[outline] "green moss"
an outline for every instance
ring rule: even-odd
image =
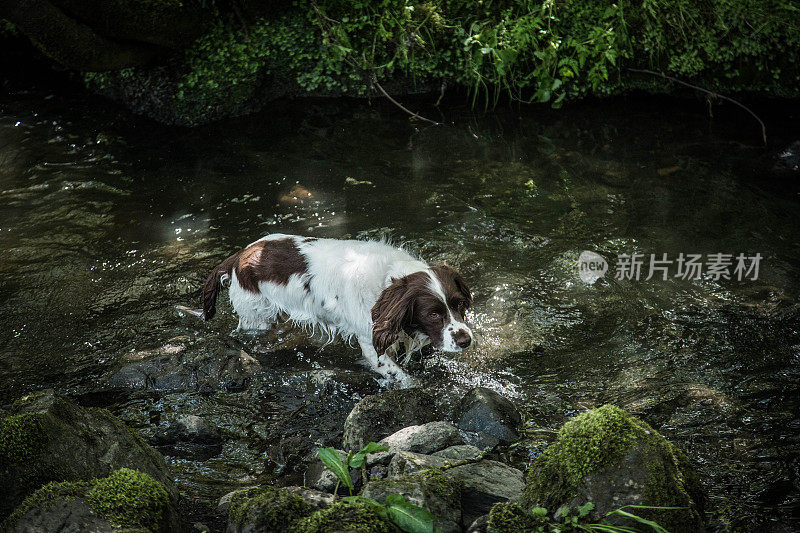
[[[237,492],[231,498],[228,514],[230,520],[239,525],[246,523],[257,524],[256,529],[262,529],[266,531],[276,531],[284,528],[293,521],[311,514],[315,509],[299,496],[273,487],[265,486]]]
[[[0,420],[0,466],[15,464],[32,460],[42,450],[47,438],[41,415],[23,413],[9,416]]]
[[[545,449],[528,471],[527,485],[521,502],[523,506],[541,505],[554,510],[579,495],[579,489],[587,476],[617,465],[623,460],[630,457],[629,453],[636,444],[637,453],[643,457],[647,480],[643,492],[643,505],[687,507],[686,511],[663,511],[641,510],[640,515],[656,521],[669,530],[683,531],[697,529],[697,524],[702,524],[704,496],[697,476],[682,453],[646,423],[613,405],[605,405],[574,417],[561,428],[556,441]]]
[[[637,438],[646,438],[654,432],[649,426],[615,406],[605,405],[599,408],[584,412],[567,422],[559,431],[557,440],[544,451],[534,463],[529,471],[526,490],[523,501],[525,505],[542,504],[547,508],[563,503],[577,495],[577,487],[585,476],[598,470],[614,464],[625,455]]]
[[[38,489],[21,502],[3,523],[2,527],[4,530],[12,527],[26,514],[33,508],[40,508],[45,511],[53,503],[60,500],[67,501],[85,495],[91,486],[90,482],[51,482]]]
[[[159,530],[169,506],[168,494],[163,485],[145,473],[125,468],[114,471],[109,477],[97,481],[95,485],[87,495],[87,499],[93,511],[117,525],[125,527],[142,527],[155,531]]]
[[[545,515],[538,515],[534,516],[518,504],[511,502],[499,502],[492,507],[489,514],[488,529],[496,533],[515,533],[541,531],[546,531],[547,520]]]
[[[339,501],[329,508],[319,511],[308,517],[304,518],[293,524],[292,531],[299,533],[331,533],[335,531],[346,531],[354,533],[390,533],[394,531],[394,526],[381,516],[375,506],[360,502],[353,502]]]

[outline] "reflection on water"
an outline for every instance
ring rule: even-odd
[[[354,399],[378,390],[372,375],[357,363],[356,350],[337,343],[326,347],[286,329],[255,339],[229,335],[235,324],[228,306],[208,325],[177,315],[175,304],[192,304],[208,269],[230,252],[271,231],[330,237],[393,238],[433,262],[447,261],[461,270],[474,288],[475,306],[470,315],[478,345],[461,358],[441,354],[413,363],[413,371],[447,403],[474,384],[488,385],[526,405],[530,428],[554,428],[578,410],[612,401],[642,416],[689,452],[724,518],[772,529],[798,524],[800,314],[797,283],[800,264],[797,187],[771,179],[769,153],[748,144],[746,126],[719,120],[712,126],[685,102],[657,112],[652,103],[632,101],[582,106],[557,112],[502,112],[488,116],[453,110],[449,127],[414,127],[392,111],[329,103],[283,104],[257,117],[193,130],[165,129],[99,103],[87,104],[71,97],[15,91],[0,98],[0,376],[4,402],[32,388],[51,386],[93,402],[109,403],[146,437],[180,414],[200,414],[228,432],[224,453],[206,462],[172,458],[172,463],[188,501],[210,502],[231,486],[289,470],[303,442],[332,444]],[[610,275],[591,286],[580,281],[575,262],[583,249],[614,259],[619,253],[760,253],[764,258],[758,281],[618,281]],[[99,389],[137,389],[136,394],[90,396]]]

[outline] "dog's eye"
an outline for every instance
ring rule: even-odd
[[[432,312],[429,314],[429,318],[434,319],[438,319],[440,316],[441,315],[437,312]]]

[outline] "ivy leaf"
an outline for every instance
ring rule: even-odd
[[[326,467],[334,473],[340,481],[342,483],[352,491],[354,487],[350,474],[349,469],[341,458],[337,450],[329,447],[319,449],[317,453],[320,459]]]
[[[439,530],[433,525],[436,517],[427,510],[423,508],[405,501],[402,495],[396,494],[391,494],[386,497],[385,504],[390,520],[404,531],[408,533],[437,533]]]

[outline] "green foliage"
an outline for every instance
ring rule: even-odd
[[[704,498],[697,476],[681,452],[646,423],[613,405],[605,405],[577,415],[568,421],[559,431],[557,440],[546,448],[529,469],[522,504],[528,506],[539,504],[549,507],[557,507],[578,497],[586,477],[614,466],[631,457],[629,452],[635,448],[638,463],[646,470],[643,501],[656,507],[643,507],[645,518],[661,523],[670,529],[683,530],[695,527],[700,523]],[[663,510],[679,506],[688,508],[683,514]]]
[[[382,515],[376,502],[370,502],[363,498],[347,498],[337,502],[329,508],[318,511],[310,516],[295,522],[292,526],[292,531],[299,533],[325,533],[337,531],[350,531],[356,533],[391,533],[393,528],[390,522]]]
[[[0,419],[0,467],[9,464],[17,464],[30,460],[38,454],[46,438],[46,434],[40,415],[23,413],[10,416]]]
[[[434,524],[436,517],[427,510],[419,506],[407,502],[402,495],[396,494],[391,494],[386,497],[385,506],[389,519],[401,529],[409,533],[434,533],[435,529]]]
[[[342,482],[349,490],[351,494],[354,488],[348,465],[341,458],[338,451],[333,448],[322,448],[318,450],[318,456],[325,466],[335,474],[341,484]]]
[[[349,469],[362,467],[368,454],[384,451],[388,451],[388,447],[372,442],[370,442],[357,452],[349,452],[344,461],[340,456],[337,450],[333,448],[322,448],[317,451],[318,456],[325,466],[335,474],[340,483],[343,483],[349,490],[351,495],[354,488]]]
[[[360,468],[364,463],[368,454],[384,451],[388,451],[388,447],[372,442],[370,442],[360,450],[354,454],[348,456],[348,463],[351,468]]]
[[[300,497],[289,492],[268,486],[263,486],[237,492],[231,497],[228,513],[229,519],[233,522],[240,525],[246,523],[257,524],[257,528],[273,531],[281,529],[287,524],[299,518],[310,515],[314,511],[313,507]]]
[[[127,527],[141,527],[155,531],[159,530],[169,504],[168,494],[162,484],[156,481],[147,474],[131,469],[123,468],[115,471],[108,478],[99,479],[87,495],[87,499],[92,509],[99,515],[104,517],[116,525]]]
[[[562,513],[559,520],[549,519],[547,508],[535,508],[527,510],[517,503],[509,502],[502,502],[494,505],[490,511],[488,526],[490,530],[500,533],[559,533],[577,531],[584,531],[602,533],[634,533],[651,530],[657,533],[669,533],[655,521],[645,519],[625,509],[641,509],[667,511],[684,509],[677,507],[662,507],[630,505],[619,508],[608,513],[598,522],[592,522],[587,519],[594,507],[594,503],[589,502],[576,508],[568,509]],[[621,516],[633,522],[635,526],[619,525],[618,521],[611,523],[609,519],[616,516]],[[647,526],[645,530],[640,529],[639,525]]]
[[[421,507],[408,502],[400,494],[389,494],[383,504],[371,499],[360,496],[352,496],[353,484],[349,468],[359,468],[364,465],[367,455],[383,451],[389,451],[387,447],[370,441],[358,452],[350,452],[343,461],[338,451],[332,448],[322,448],[317,451],[320,459],[350,491],[351,496],[343,499],[343,501],[367,506],[384,520],[389,520],[402,530],[411,533],[432,533],[436,531],[434,524],[436,517],[427,510]]]
[[[264,84],[288,79],[293,87],[282,87],[283,92],[365,95],[372,90],[372,76],[382,83],[403,80],[424,88],[435,88],[444,81],[471,88],[473,104],[493,105],[503,93],[514,100],[547,102],[557,107],[567,100],[592,95],[602,96],[633,88],[663,91],[670,87],[666,81],[624,71],[624,67],[650,68],[697,81],[710,90],[752,91],[781,96],[800,96],[800,10],[791,0],[647,0],[608,2],[598,0],[478,1],[437,0],[418,3],[405,0],[298,0],[277,19],[263,19],[245,27],[235,18],[222,17],[214,30],[198,40],[185,56],[188,71],[178,87],[177,103],[187,119],[208,115],[246,101]]]
[[[559,431],[557,441],[546,448],[536,461],[530,471],[524,501],[529,504],[539,502],[549,505],[557,505],[566,501],[575,496],[576,488],[584,477],[602,468],[615,464],[624,456],[636,439],[646,436],[652,431],[641,422],[624,411],[613,405],[604,406],[582,413],[568,421]]]

